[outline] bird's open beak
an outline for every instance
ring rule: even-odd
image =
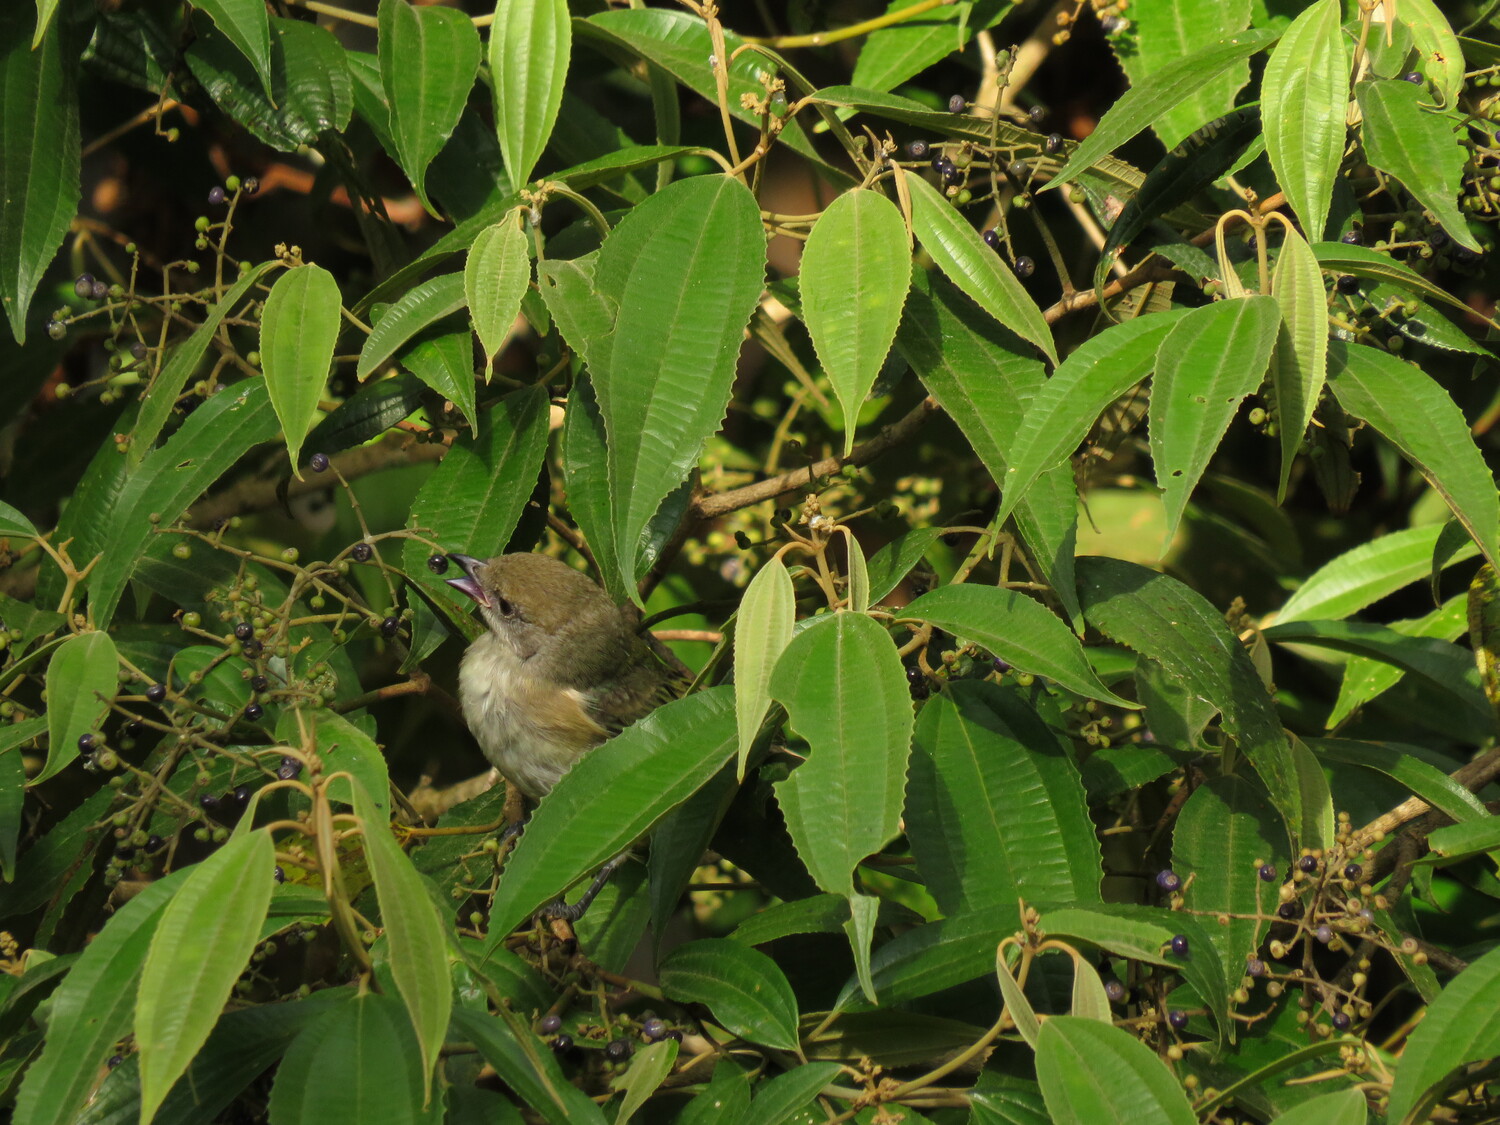
[[[446,583],[468,596],[481,606],[487,608],[491,607],[491,599],[476,577],[476,571],[483,565],[482,561],[469,556],[455,553],[447,557],[464,572],[464,577],[445,579]]]

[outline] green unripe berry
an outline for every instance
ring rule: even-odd
[[[192,550],[190,545],[186,542],[179,542],[172,547],[172,555],[179,560],[186,560],[192,557]],[[198,617],[197,613],[191,616]]]
[[[191,629],[196,629],[201,627],[202,623],[201,615],[194,610],[184,614],[182,618],[182,623],[184,627]]]
[[[168,129],[165,134],[165,139],[170,143],[176,143],[180,138],[180,129],[174,126]]]
[[[241,181],[239,177],[235,175],[231,175],[226,178],[224,186],[226,191],[233,193],[239,191],[241,186]]]

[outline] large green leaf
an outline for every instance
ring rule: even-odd
[[[527,238],[511,215],[480,233],[468,253],[464,274],[465,296],[476,333],[486,354],[486,377],[519,312],[522,298],[529,285],[531,268]]]
[[[496,128],[505,166],[513,185],[526,184],[549,139],[560,108],[570,60],[571,26],[566,0],[497,0],[487,53],[493,82]]]
[[[798,1046],[796,998],[780,967],[769,956],[729,939],[702,939],[677,947],[663,961],[658,969],[663,991],[677,1001],[707,1004],[716,1021],[743,1039],[779,1050],[795,1051]]]
[[[898,327],[909,284],[911,261],[905,224],[898,209],[880,192],[859,190],[842,193],[821,215],[809,235],[800,261],[799,286],[803,317],[820,361],[842,405],[846,455],[852,449],[858,414],[886,359]]]
[[[1192,876],[1186,895],[1187,907],[1202,915],[1228,917],[1228,924],[1204,927],[1230,977],[1258,948],[1278,901],[1279,885],[1259,878],[1259,865],[1269,862],[1282,871],[1289,860],[1287,830],[1259,787],[1237,776],[1218,776],[1197,787],[1179,812],[1173,831],[1173,869],[1185,882]]]
[[[27,313],[34,293],[69,228],[78,205],[80,190],[80,130],[78,112],[76,49],[63,25],[42,39],[39,48],[32,50],[35,14],[26,3],[17,2],[0,11],[0,124],[0,299],[17,343],[25,343]]]
[[[394,154],[426,208],[432,210],[425,186],[426,170],[454,130],[465,105],[480,62],[481,44],[470,18],[462,12],[441,6],[413,6],[405,0],[381,0],[379,7],[379,57],[381,81],[390,113],[390,131],[396,147]]]
[[[621,852],[673,808],[689,797],[734,755],[737,737],[731,688],[723,686],[668,703],[580,759],[539,804],[508,863],[491,907],[489,945],[498,946],[517,923],[580,877]]]
[[[32,784],[37,784],[50,778],[78,757],[80,736],[98,733],[118,689],[119,662],[116,647],[106,632],[88,632],[69,637],[54,653],[47,670],[49,752],[46,764]]]
[[[495,1016],[459,1006],[453,1012],[454,1028],[471,1041],[504,1082],[550,1125],[603,1125],[605,1119],[598,1107],[581,1091],[569,1083],[554,1055],[522,1019],[508,1009],[502,1009]]]
[[[1346,663],[1338,697],[1325,723],[1325,728],[1331,730],[1337,727],[1356,710],[1396,684],[1406,674],[1401,667],[1366,656],[1355,656]],[[1467,595],[1458,595],[1423,618],[1392,622],[1389,628],[1401,634],[1453,642],[1468,632]]]
[[[1348,72],[1338,0],[1316,0],[1291,22],[1269,59],[1262,83],[1262,108],[1267,154],[1285,196],[1298,217],[1309,242],[1323,238],[1334,184],[1345,147]]]
[[[1361,543],[1323,565],[1300,585],[1276,615],[1279,623],[1301,620],[1342,619],[1412,583],[1427,577],[1432,569],[1435,548],[1443,532],[1442,524],[1432,524],[1382,535]],[[1444,562],[1444,567],[1474,557],[1478,550],[1470,539]]]
[[[1198,51],[1214,47],[1228,37],[1247,29],[1251,22],[1251,0],[1134,0],[1128,11],[1134,33],[1131,50],[1119,52],[1120,64],[1135,87],[1166,67]],[[1202,125],[1228,112],[1234,106],[1235,96],[1249,79],[1249,63],[1241,59],[1196,83],[1186,96],[1158,114],[1150,124],[1169,150]]]
[[[418,334],[397,353],[397,361],[453,405],[467,420],[471,428],[477,430],[479,423],[473,345],[472,326],[468,319],[459,314],[451,314]]]
[[[593,283],[613,306],[613,330],[603,337],[571,342],[582,346],[606,429],[613,526],[619,571],[633,590],[642,552],[641,537],[664,499],[688,476],[709,436],[717,430],[727,407],[744,330],[762,290],[766,246],[755,199],[740,181],[717,175],[676,181],[638,206],[612,231],[599,252]]]
[[[1409,27],[1419,59],[1418,67],[1435,89],[1443,106],[1452,108],[1463,85],[1465,65],[1464,49],[1444,13],[1433,0],[1403,0],[1397,14],[1399,21]]]
[[[180,517],[204,490],[254,445],[278,437],[277,423],[263,379],[237,385],[218,393],[192,413],[175,434],[161,447],[150,454],[119,489],[112,509],[108,510],[103,558],[90,577],[90,607],[96,625],[104,626],[112,617],[127,581],[150,543],[156,525],[167,526]]]
[[[1167,111],[1193,97],[1197,91],[1223,74],[1233,71],[1243,60],[1273,43],[1278,35],[1276,31],[1257,29],[1240,33],[1192,54],[1172,60],[1134,84],[1106,113],[1094,131],[1082,142],[1064,167],[1043,190],[1049,190],[1078,177],[1112,151],[1154,123]]]
[[[1320,758],[1340,764],[1357,766],[1384,774],[1407,788],[1415,795],[1458,823],[1485,820],[1489,815],[1483,802],[1457,781],[1422,759],[1410,748],[1395,744],[1326,738],[1308,740],[1307,746]]]
[[[1129,708],[1138,706],[1111,693],[1092,671],[1080,642],[1062,620],[1030,596],[1020,591],[969,583],[940,587],[912,601],[901,612],[904,617],[926,621],[989,650],[1021,671],[1044,676],[1081,695]]]
[[[287,271],[278,278],[266,300],[261,320],[260,341],[262,365],[271,401],[281,425],[290,460],[295,467],[302,442],[311,427],[326,385],[335,345],[342,323],[340,290],[331,272],[311,264]]]
[[[911,220],[915,236],[946,276],[958,287],[1008,329],[1039,347],[1055,365],[1057,356],[1051,330],[1041,312],[1014,273],[984,241],[978,232],[927,180],[915,175],[906,178],[911,198]]]
[[[202,0],[194,5],[208,14],[221,33],[251,62],[267,96],[273,96],[271,81],[271,42],[269,18],[266,6],[259,0]]]
[[[1166,513],[1164,544],[1170,544],[1191,494],[1244,398],[1256,390],[1264,377],[1281,322],[1281,309],[1272,297],[1258,296],[1222,301],[1189,312],[1165,337],[1158,350],[1150,401],[1150,441],[1152,458]]]
[[[1388,1121],[1407,1123],[1427,1120],[1428,1112],[1447,1089],[1449,1079],[1459,1067],[1470,1062],[1491,1059],[1500,1054],[1500,950],[1492,950],[1476,960],[1450,982],[1427,1009],[1424,1018],[1408,1040],[1400,1058],[1391,1092]]]
[[[1097,901],[1101,875],[1099,848],[1092,835],[1081,779],[1063,747],[1040,721],[1014,722],[1017,709],[998,686],[984,682],[959,681],[924,706],[917,721],[904,819],[914,855],[929,891],[947,916],[1024,899],[1031,902]]]
[[[888,91],[963,48],[975,33],[996,24],[1014,10],[1008,0],[979,0],[929,9],[916,18],[909,18],[874,31],[865,38],[850,81],[853,85],[873,90]],[[918,0],[889,0],[888,15],[913,5]]]
[[[1444,304],[1461,313],[1468,314],[1474,313],[1461,299],[1385,253],[1366,247],[1339,242],[1319,242],[1311,247],[1320,265],[1325,271],[1351,275],[1397,286],[1439,304]]]
[[[1426,108],[1429,94],[1412,84],[1399,79],[1373,79],[1360,83],[1355,89],[1363,119],[1361,134],[1370,164],[1396,178],[1436,219],[1449,236],[1463,246],[1475,251],[1481,250],[1456,203],[1467,153],[1456,134],[1461,119]]]
[[[274,844],[268,831],[254,831],[230,839],[216,852],[194,867],[165,909],[151,942],[141,974],[136,1006],[135,1031],[141,1066],[141,1123],[148,1125],[169,1091],[207,1039],[256,944],[273,891]]]
[[[1329,384],[1344,410],[1362,419],[1398,448],[1442,497],[1493,566],[1500,557],[1500,499],[1492,475],[1472,437],[1462,412],[1447,392],[1420,369],[1378,349],[1331,342]]]
[[[433,1073],[445,1036],[452,1007],[452,985],[449,978],[447,929],[421,876],[391,835],[388,811],[384,809],[385,792],[374,795],[383,801],[379,809],[363,786],[357,782],[352,785],[354,811],[360,822],[367,860],[381,910],[381,921],[387,942],[390,968],[416,1037],[422,1063],[420,1082],[425,1100],[431,1097]]]
[[[1274,707],[1244,647],[1226,625],[1222,614],[1196,593],[1174,579],[1118,559],[1080,558],[1080,592],[1086,619],[1107,636],[1158,662],[1189,694],[1219,709],[1224,732],[1232,737],[1254,765],[1287,825],[1295,832],[1302,823],[1302,803],[1289,744]]]
[[[456,272],[442,275],[415,286],[384,311],[362,347],[356,370],[358,378],[364,380],[399,348],[419,332],[464,306],[466,299],[464,274]]]
[[[1053,1121],[1089,1122],[1093,1125],[1193,1125],[1198,1120],[1176,1078],[1151,1049],[1122,1029],[1080,1016],[1054,1016],[1042,1025],[1036,1052],[1037,1076]]]
[[[1282,460],[1278,489],[1278,503],[1284,500],[1293,459],[1300,446],[1326,380],[1328,335],[1327,296],[1318,262],[1304,238],[1288,229],[1272,277],[1272,293],[1281,309],[1282,323],[1271,365],[1271,381],[1275,392]]]

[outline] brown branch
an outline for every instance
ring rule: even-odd
[[[1365,826],[1356,833],[1357,838],[1372,840],[1379,836],[1388,834],[1406,823],[1433,811],[1428,803],[1414,796]],[[1461,767],[1450,775],[1453,780],[1471,792],[1477,792],[1500,775],[1500,748],[1495,748]]]
[[[927,397],[919,403],[901,419],[883,429],[872,439],[855,447],[848,457],[828,457],[805,467],[789,471],[756,483],[723,492],[703,495],[695,499],[691,515],[701,519],[716,518],[804,487],[817,477],[831,475],[847,464],[860,465],[867,464],[911,436],[939,406],[933,398]]]

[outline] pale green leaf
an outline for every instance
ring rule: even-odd
[[[362,347],[356,370],[357,377],[363,381],[399,348],[419,332],[435,322],[463,307],[466,299],[464,274],[451,272],[416,285],[384,311]]]
[[[527,237],[510,216],[479,234],[469,251],[464,272],[465,295],[474,327],[486,356],[486,377],[515,320],[530,280],[530,261]]]
[[[1308,240],[1321,240],[1327,221],[1333,187],[1345,146],[1348,75],[1338,0],[1317,0],[1293,20],[1269,58],[1262,84],[1262,113],[1267,153],[1279,185],[1300,221]]]
[[[1470,1061],[1490,1060],[1500,1054],[1500,949],[1492,949],[1457,975],[1426,1010],[1425,1017],[1404,1045],[1391,1091],[1387,1120],[1404,1123],[1428,1120],[1428,1112],[1446,1090],[1455,1071]]]
[[[519,186],[527,182],[551,135],[561,104],[571,53],[571,23],[566,0],[497,0],[487,53],[493,82],[496,127],[504,163],[512,183]]]
[[[1282,460],[1278,489],[1278,503],[1283,502],[1292,465],[1326,380],[1328,335],[1327,300],[1321,269],[1306,240],[1288,228],[1272,277],[1272,294],[1281,309],[1282,324],[1271,363],[1271,379],[1275,392]]]
[[[651,1043],[634,1055],[625,1074],[614,1078],[610,1084],[613,1089],[623,1091],[624,1096],[614,1119],[614,1125],[625,1125],[658,1089],[671,1072],[680,1047],[675,1040],[667,1039]]]
[[[1300,585],[1277,614],[1276,622],[1344,618],[1412,583],[1427,577],[1433,564],[1434,549],[1444,528],[1439,523],[1389,533],[1363,542],[1326,563]],[[1444,562],[1445,567],[1474,556],[1478,551],[1471,540]]]
[[[747,759],[771,703],[770,687],[771,675],[783,651],[791,640],[795,613],[793,585],[781,557],[777,555],[768,560],[753,577],[741,601],[736,618],[734,636],[735,700],[739,737],[738,776],[743,780]]]
[[[1226,38],[1249,28],[1251,21],[1251,0],[1132,0],[1128,13],[1134,33],[1132,50],[1117,54],[1132,86],[1136,86],[1168,66],[1199,51],[1219,45]],[[1249,64],[1241,59],[1197,83],[1188,95],[1163,111],[1150,123],[1167,149],[1175,147],[1199,127],[1231,110],[1236,95],[1249,79]]]
[[[1410,28],[1419,59],[1418,68],[1436,88],[1439,103],[1446,108],[1453,107],[1463,86],[1465,65],[1464,50],[1448,19],[1433,0],[1402,0],[1396,9],[1398,20]],[[1383,34],[1384,29],[1377,23],[1372,34]]]
[[[1054,1016],[1041,1025],[1036,1052],[1037,1077],[1054,1121],[1088,1122],[1092,1125],[1195,1125],[1197,1119],[1177,1078],[1150,1048],[1122,1029],[1078,1016]]]
[[[107,633],[95,631],[69,636],[53,654],[46,676],[49,752],[45,766],[31,784],[38,784],[53,776],[79,756],[79,737],[94,733],[102,743],[101,726],[118,689],[118,656],[115,645]]]
[[[301,445],[312,424],[325,391],[335,344],[342,324],[340,291],[333,275],[321,267],[310,264],[284,272],[274,284],[264,306],[259,334],[262,365],[271,401],[281,425],[291,464],[296,467]]]

